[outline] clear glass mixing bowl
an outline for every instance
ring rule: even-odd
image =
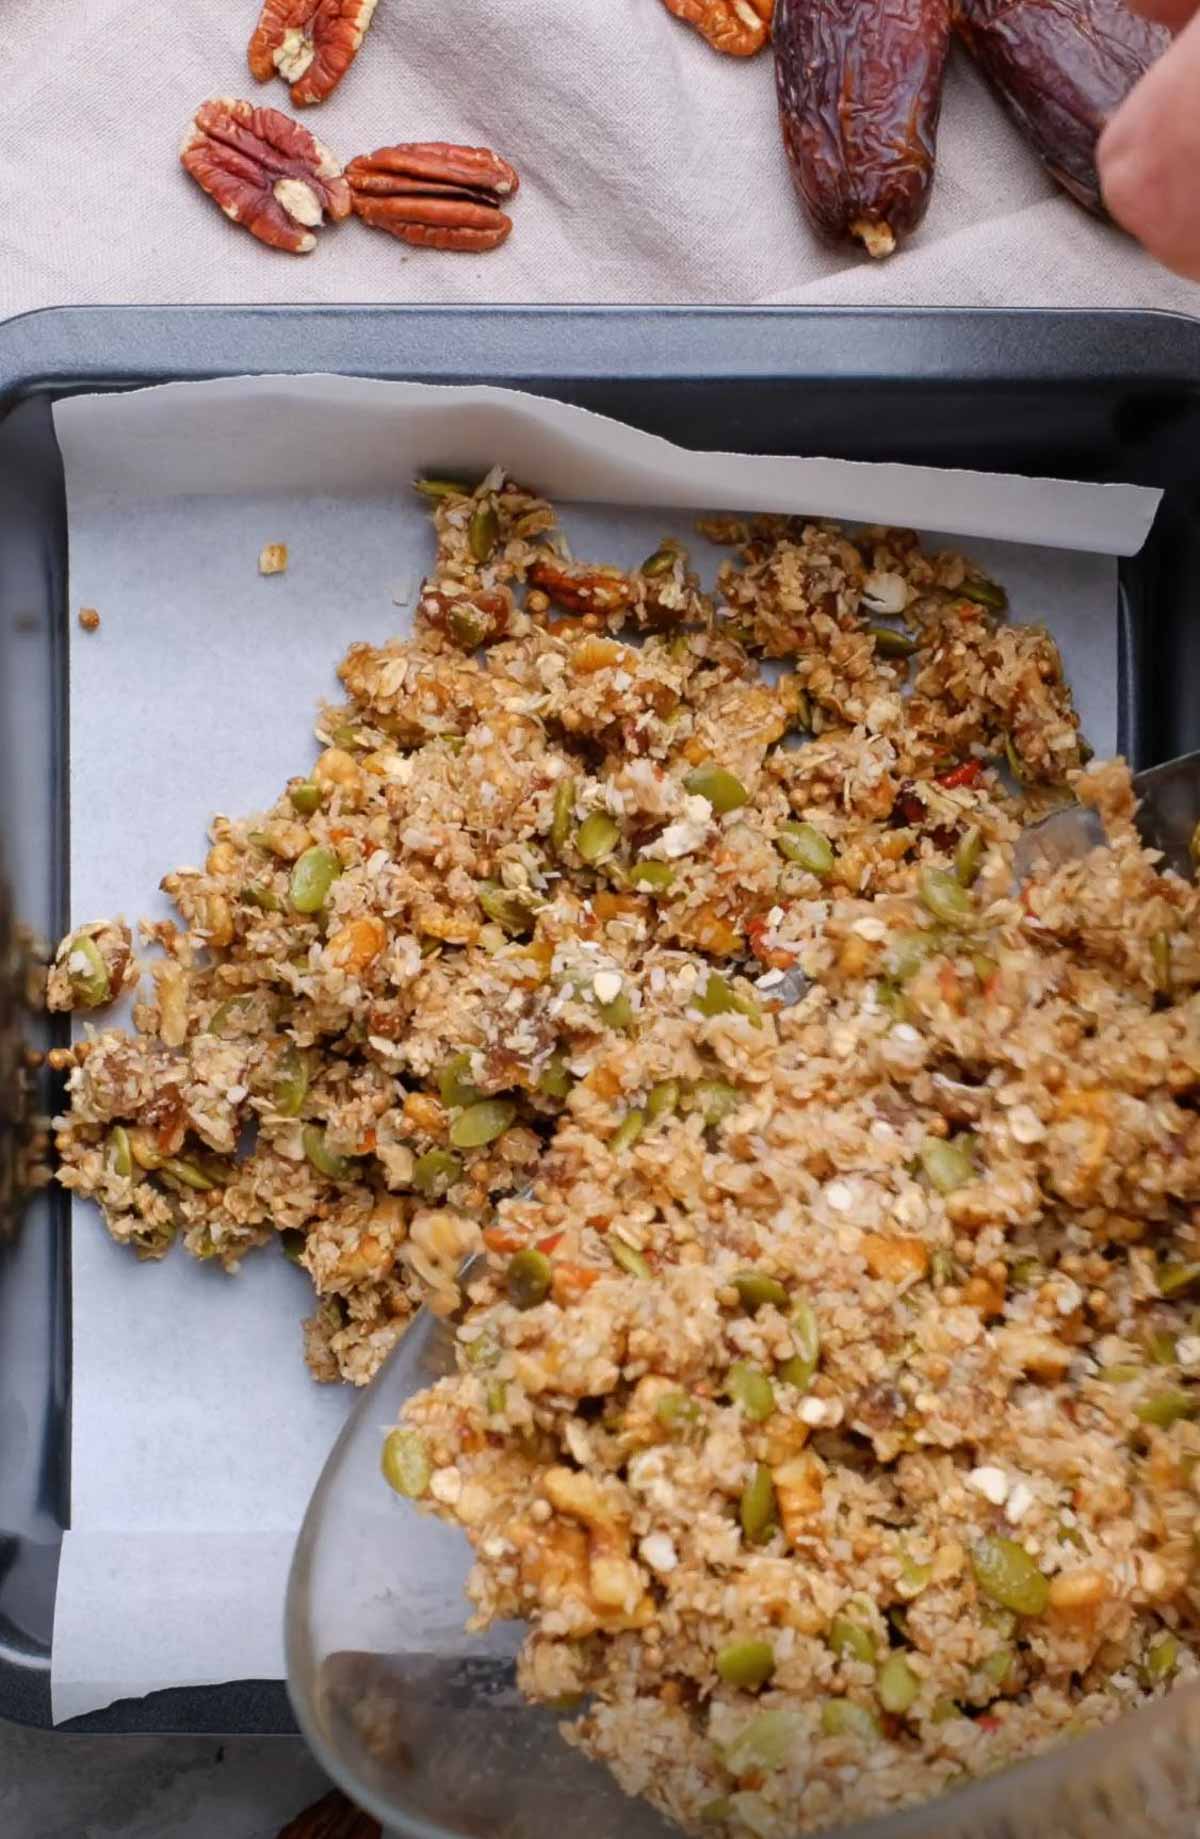
[[[364,1396],[331,1453],[301,1529],[287,1599],[287,1656],[292,1700],[302,1729],[320,1761],[356,1803],[380,1819],[390,1834],[429,1839],[543,1839],[558,1832],[577,1839],[666,1839],[675,1831],[562,1740],[555,1715],[526,1705],[515,1688],[512,1664],[521,1633],[514,1625],[477,1637],[464,1632],[469,1548],[464,1537],[392,1493],[380,1477],[380,1447],[406,1396],[452,1369],[451,1338],[442,1324],[423,1311]],[[1200,1686],[1193,1685],[1105,1730],[922,1807],[842,1831],[846,1839],[1154,1839],[1196,1839],[1200,1832]]]

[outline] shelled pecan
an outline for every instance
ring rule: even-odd
[[[796,186],[814,226],[827,238],[860,240],[872,256],[887,256],[924,215],[933,176],[943,75],[950,42],[949,0],[777,0],[774,39],[781,126]]]
[[[1171,42],[1168,31],[1139,17],[1121,0],[954,0],[954,28],[1055,180],[1084,207],[1099,216],[1106,215],[1096,168],[1096,145],[1106,121]]]
[[[340,83],[358,51],[373,16],[378,0],[266,0],[247,52],[250,72],[261,83],[278,74],[291,85],[291,101],[297,107],[323,102]]]
[[[351,210],[350,189],[334,156],[304,128],[278,111],[233,98],[213,98],[201,105],[179,154],[184,168],[230,218],[267,245],[295,254],[305,254],[315,246],[315,230],[327,216],[331,222],[344,219]]]
[[[513,226],[499,205],[516,195],[520,181],[514,168],[489,149],[456,146],[444,143],[413,143],[385,147],[352,160],[346,170],[355,214],[364,222],[414,245],[470,252],[490,251],[506,240]]]
[[[769,38],[775,0],[662,0],[668,11],[697,30],[715,50],[732,56],[743,57],[754,55],[763,48]]]

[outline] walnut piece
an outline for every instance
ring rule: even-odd
[[[506,240],[512,229],[511,221],[499,204],[517,195],[519,176],[509,164],[487,148],[459,147],[444,143],[414,143],[385,147],[352,160],[346,169],[354,211],[362,221],[414,245],[469,252],[489,251]]]
[[[216,97],[202,104],[181,150],[181,164],[232,221],[242,225],[261,242],[293,254],[307,254],[316,244],[315,230],[327,216],[331,222],[346,218],[351,208],[349,187],[335,158],[311,133],[282,113],[237,99]]]
[[[715,50],[733,56],[744,57],[754,55],[763,48],[769,38],[775,0],[662,0],[668,11],[697,30]]]
[[[374,13],[377,0],[266,0],[248,49],[248,63],[252,75],[261,83],[278,74],[291,85],[292,105],[300,107],[323,102],[339,84],[357,54]]]

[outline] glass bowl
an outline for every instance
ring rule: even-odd
[[[465,1536],[393,1493],[379,1474],[382,1443],[407,1396],[453,1369],[452,1336],[443,1323],[423,1310],[359,1403],[329,1457],[300,1532],[289,1581],[285,1618],[289,1687],[297,1718],[318,1759],[357,1804],[380,1819],[389,1834],[431,1839],[539,1839],[559,1831],[578,1839],[666,1839],[679,1832],[618,1788],[608,1773],[563,1742],[555,1713],[530,1707],[517,1693],[513,1665],[522,1630],[514,1623],[474,1636],[464,1630],[470,1551]],[[1194,1839],[1200,1834],[1200,1685],[1195,1683],[1107,1728],[922,1806],[839,1830],[854,1839]]]

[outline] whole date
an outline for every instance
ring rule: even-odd
[[[781,126],[795,184],[814,227],[829,240],[858,239],[873,257],[887,256],[924,215],[933,178],[943,75],[951,37],[949,0],[793,0],[777,0],[774,41]]]
[[[1053,177],[1078,202],[1097,215],[1105,215],[1096,167],[1096,145],[1106,120],[1171,41],[1168,32],[1137,17],[1122,0],[954,0],[954,28]]]

